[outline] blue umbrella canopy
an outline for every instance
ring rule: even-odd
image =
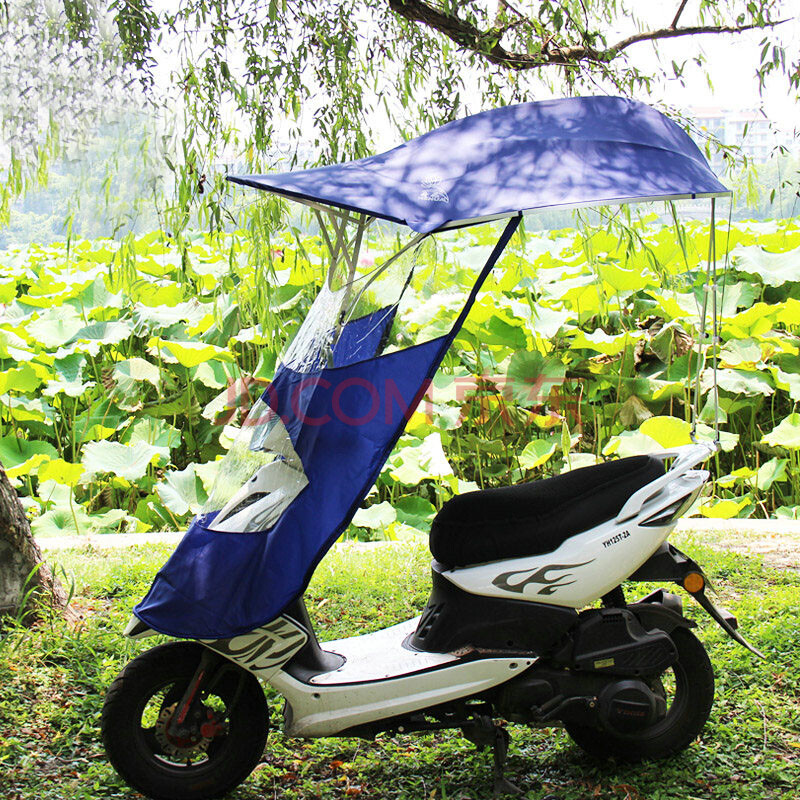
[[[221,467],[210,498],[134,613],[154,630],[180,637],[215,639],[245,634],[273,620],[304,591],[317,564],[354,517],[462,325],[482,285],[513,236],[524,210],[542,207],[727,194],[696,146],[680,127],[646,105],[617,98],[596,97],[508,106],[457,121],[381,155],[345,164],[284,174],[230,178],[235,181],[317,205],[332,206],[407,224],[421,234],[485,219],[510,217],[454,323],[443,335],[409,347],[382,352],[399,302],[342,324],[354,278],[338,290],[325,283],[261,400],[253,407]],[[340,221],[334,248],[328,239],[333,272],[348,241]],[[354,273],[357,247],[367,220],[360,219],[349,264]]]
[[[602,96],[540,101],[502,107],[457,120],[381,154],[346,163],[286,173],[244,176],[229,176],[229,180],[306,202],[331,206],[405,224],[420,233],[539,208],[650,200],[721,196],[730,192],[716,177],[698,147],[681,127],[653,108],[634,100]]]

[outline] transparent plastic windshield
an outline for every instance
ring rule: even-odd
[[[505,221],[460,231],[449,231],[434,235],[415,235],[405,227],[361,219],[347,226],[336,220],[327,234],[320,231],[319,240],[328,263],[327,274],[310,309],[279,360],[283,367],[297,373],[312,375],[323,369],[357,362],[441,336],[449,330],[464,303],[467,293],[501,233]],[[209,526],[218,531],[251,532],[268,530],[309,482],[284,424],[262,398],[251,409],[220,467],[203,513],[219,512]]]

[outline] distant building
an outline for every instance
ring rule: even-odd
[[[768,161],[781,145],[794,151],[795,143],[791,135],[775,127],[770,120],[754,109],[735,110],[716,107],[698,107],[687,110],[697,128],[727,145],[740,147],[743,153],[756,164],[762,164]],[[711,167],[718,173],[724,171],[724,156],[712,146],[710,154]],[[703,142],[698,142],[702,149]]]

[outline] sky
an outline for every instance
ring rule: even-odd
[[[763,97],[759,96],[758,84],[754,74],[764,34],[761,30],[735,35],[709,35],[695,38],[706,55],[713,86],[709,87],[699,70],[690,70],[686,88],[675,81],[668,82],[663,100],[670,104],[682,107],[719,106],[736,110],[756,107],[763,101],[766,114],[782,128],[790,130],[795,126],[800,126],[800,102],[797,91],[787,92],[787,78],[781,74],[768,77]],[[787,51],[787,60],[796,63],[800,60],[800,0],[793,0],[784,5],[796,8],[795,17],[776,30]],[[680,57],[687,45],[677,40],[659,42],[663,60]],[[643,48],[641,54],[653,61],[651,45],[643,44],[634,46]],[[632,46],[630,54],[639,56]]]

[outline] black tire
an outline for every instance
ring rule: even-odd
[[[714,698],[714,672],[708,656],[701,642],[687,629],[677,628],[670,634],[678,653],[677,662],[666,672],[673,672],[674,692],[665,717],[653,725],[630,735],[624,735],[591,727],[567,723],[566,730],[575,743],[592,756],[603,759],[612,758],[628,762],[635,762],[645,759],[659,759],[673,756],[686,748],[698,737],[709,716]],[[666,674],[652,678],[651,685],[663,687],[661,680]]]
[[[268,705],[262,689],[253,675],[231,664],[203,700],[204,707],[219,710],[224,705],[227,729],[185,750],[165,741],[164,720],[183,695],[196,670],[203,652],[202,645],[192,642],[172,642],[149,650],[128,663],[108,690],[102,712],[102,736],[108,758],[121,777],[134,789],[155,800],[204,800],[221,796],[241,783],[252,771],[263,754],[269,727]],[[146,724],[157,710],[158,715],[153,725]]]

